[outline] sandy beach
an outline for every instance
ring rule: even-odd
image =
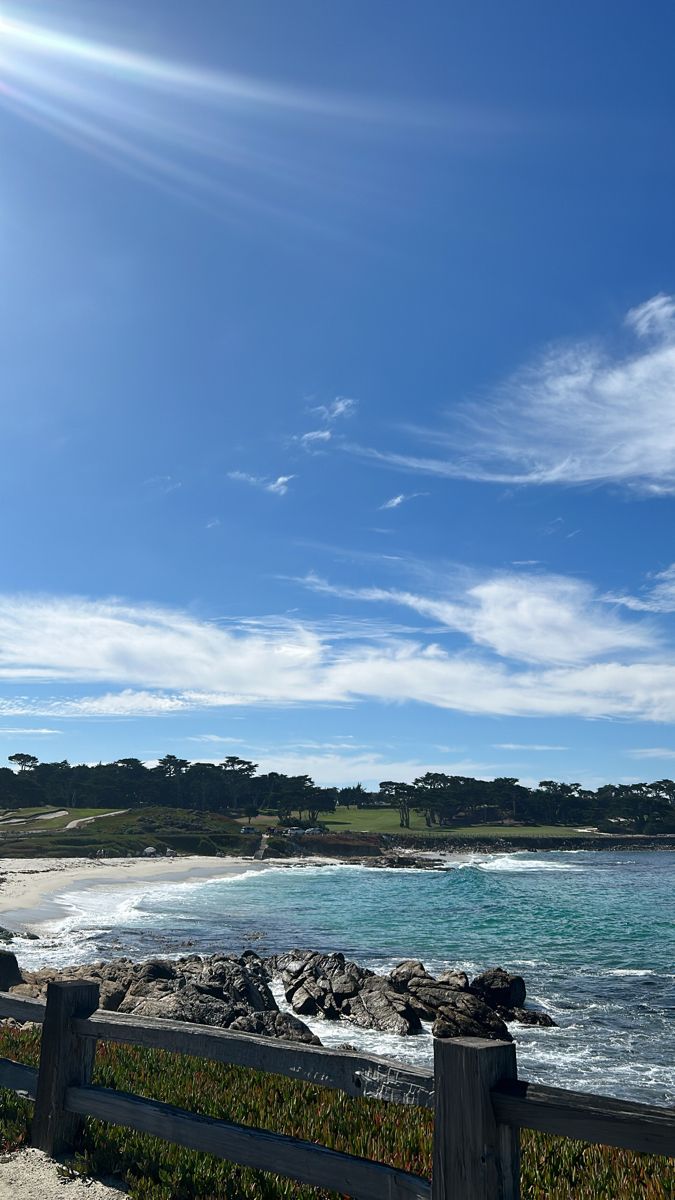
[[[179,859],[127,858],[99,860],[69,859],[0,859],[0,922],[15,931],[30,930],[46,921],[58,919],[63,910],[57,899],[60,895],[75,888],[136,887],[145,883],[227,878],[255,870],[265,870],[266,864],[258,861],[216,857],[191,856]]]

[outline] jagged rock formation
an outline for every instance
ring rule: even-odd
[[[347,960],[342,953],[325,954],[297,949],[264,960],[250,950],[240,956],[220,954],[205,956],[194,954],[174,960],[155,958],[137,964],[127,958],[58,970],[20,971],[14,954],[0,951],[0,990],[42,999],[51,980],[94,979],[100,986],[100,1008],[143,1016],[177,1020],[315,1044],[321,1041],[300,1018],[311,1016],[405,1036],[421,1032],[422,1021],[433,1022],[432,1033],[441,1038],[472,1036],[511,1041],[507,1020],[546,1026],[555,1024],[547,1014],[524,1008],[526,991],[523,979],[496,966],[470,981],[465,973],[449,969],[434,978],[419,960],[404,960],[385,976]],[[281,1012],[269,984],[278,977],[295,1015]]]

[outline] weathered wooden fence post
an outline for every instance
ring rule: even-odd
[[[72,1029],[71,1019],[75,1017],[88,1017],[98,1008],[99,986],[96,982],[70,982],[48,983],[45,1016],[43,1027],[37,1092],[32,1130],[32,1144],[53,1157],[72,1147],[81,1118],[64,1111],[65,1091],[70,1086],[80,1086],[91,1082],[96,1043],[95,1039],[76,1036]]]
[[[499,1080],[517,1078],[516,1052],[513,1044],[482,1039],[434,1039],[435,1113],[432,1200],[520,1200],[519,1131],[497,1123],[489,1093]]]

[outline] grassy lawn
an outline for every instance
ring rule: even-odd
[[[146,846],[155,844],[160,851],[168,846],[178,852],[202,854],[229,853],[250,853],[252,837],[241,837],[241,826],[250,824],[262,831],[275,824],[275,817],[260,815],[250,821],[244,817],[234,818],[223,814],[164,807],[150,807],[120,811],[110,808],[77,808],[62,810],[53,805],[39,808],[7,810],[0,814],[0,820],[18,819],[22,824],[0,823],[0,847],[5,857],[92,855],[99,849],[109,854],[141,853]],[[409,830],[401,830],[397,808],[364,809],[341,807],[333,814],[321,814],[320,821],[334,834],[348,833],[385,834],[398,836],[447,837],[482,839],[583,838],[591,835],[580,833],[575,826],[535,826],[483,825],[427,828],[422,814],[411,812]],[[67,827],[72,820],[81,821],[92,817],[96,819],[69,831]],[[40,819],[61,810],[66,814],[50,819]]]
[[[334,814],[322,814],[320,820],[334,832],[363,832],[387,834],[406,834],[441,836],[505,837],[512,838],[587,836],[579,833],[576,827],[543,825],[537,826],[479,825],[455,827],[434,827],[428,830],[423,815],[411,811],[409,830],[400,830],[398,810],[393,808],[359,809],[351,807],[338,807]]]
[[[8,810],[0,816],[0,820],[21,820],[23,824],[14,826],[9,824],[4,827],[8,831],[14,828],[22,832],[52,832],[65,829],[71,821],[89,818],[106,818],[108,814],[118,810],[107,808],[78,808],[69,809],[50,806],[41,808]],[[65,813],[65,815],[56,817],[50,817],[49,813]],[[3,828],[0,822],[0,833]]]
[[[285,1078],[158,1051],[99,1042],[94,1083],[166,1101],[195,1112],[298,1137],[380,1161],[428,1178],[431,1172],[432,1114],[427,1110],[348,1098],[341,1093]],[[93,1176],[113,1175],[127,1184],[131,1200],[338,1200],[333,1192],[291,1183],[274,1175],[237,1167],[214,1157],[173,1146],[159,1139],[88,1119],[80,1140],[80,1165]],[[523,1200],[670,1200],[675,1196],[675,1161],[595,1146],[527,1131],[521,1135],[521,1192]],[[0,1151],[11,1149],[27,1141],[33,1106],[10,1092],[0,1092]],[[40,1031],[0,1030],[0,1055],[37,1066]]]
[[[162,853],[168,846],[179,853],[210,855],[251,853],[252,838],[242,837],[239,826],[231,818],[217,813],[189,811],[165,807],[147,807],[109,815],[117,809],[71,809],[66,817],[44,822],[31,821],[25,825],[0,827],[0,853],[5,857],[49,857],[94,856],[99,849],[109,856],[139,855],[148,846],[153,845]],[[71,830],[64,828],[70,820],[83,818],[92,815],[101,816],[97,820]]]

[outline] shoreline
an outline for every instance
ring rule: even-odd
[[[596,839],[536,839],[474,839],[445,837],[398,839],[388,835],[379,853],[362,858],[358,853],[340,853],[337,847],[331,847],[333,853],[317,853],[317,845],[307,846],[308,853],[259,860],[251,858],[191,855],[179,858],[147,859],[143,857],[99,859],[77,858],[0,859],[0,926],[6,926],[19,936],[32,933],[35,929],[65,917],[67,910],[59,898],[63,893],[90,889],[130,889],[145,885],[235,878],[243,874],[277,868],[289,869],[314,866],[355,865],[401,869],[435,859],[438,855],[463,857],[468,854],[495,854],[596,851],[642,851],[675,850],[674,839],[665,844],[653,838],[636,839],[635,835],[620,840],[609,836],[599,844]],[[410,858],[410,862],[387,862],[388,858]]]
[[[178,859],[160,859],[126,858],[99,860],[77,859],[34,859],[28,867],[25,859],[3,859],[0,866],[0,919],[19,934],[63,917],[66,911],[57,899],[60,893],[81,889],[135,887],[145,884],[231,878],[252,870],[264,870],[272,864],[248,859],[195,856]]]

